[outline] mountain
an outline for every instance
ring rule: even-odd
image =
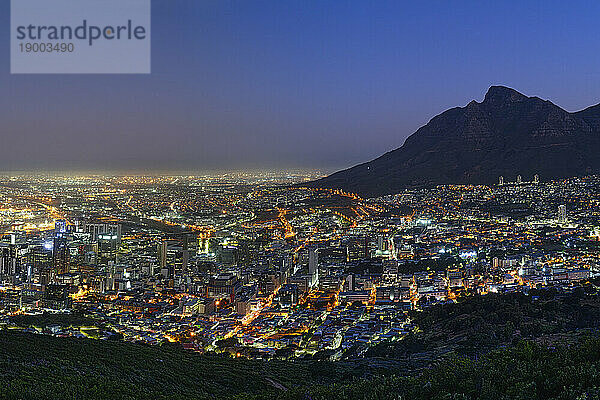
[[[492,184],[498,182],[499,176],[504,176],[507,181],[514,181],[517,175],[522,175],[524,181],[532,178],[537,173],[542,180],[554,179],[600,172],[600,104],[575,113],[568,112],[549,101],[534,97],[528,97],[510,88],[502,86],[491,86],[482,102],[472,101],[464,107],[456,107],[439,114],[409,137],[401,147],[385,154],[374,160],[333,174],[327,177],[302,185],[312,187],[336,188],[370,197],[399,192],[403,189],[425,187],[441,184]]]

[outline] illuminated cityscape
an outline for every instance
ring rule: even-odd
[[[600,400],[600,61],[597,36],[600,2],[499,1],[63,0],[0,0],[2,62],[0,71],[0,400]]]
[[[228,352],[239,358],[300,358],[317,354],[329,360],[355,359],[383,341],[400,340],[414,328],[409,312],[489,293],[527,292],[547,286],[568,293],[599,274],[600,215],[598,211],[600,178],[592,177],[545,182],[536,177],[499,178],[498,186],[440,186],[430,189],[406,190],[394,195],[368,199],[337,190],[302,188],[302,183],[323,175],[318,172],[295,171],[276,173],[235,173],[207,176],[67,176],[35,175],[4,176],[0,180],[1,215],[0,270],[0,323],[4,328],[51,335],[155,343],[176,342],[186,349],[201,352]],[[60,315],[81,318],[83,322],[35,326],[19,324],[18,316]]]

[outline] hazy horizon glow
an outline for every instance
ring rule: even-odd
[[[471,100],[481,100],[490,85],[501,84],[549,100],[571,112],[600,102],[600,55],[595,35],[600,6],[598,2],[512,1],[499,4],[466,1],[456,4],[440,1],[413,2],[305,1],[301,2],[249,1],[153,0],[151,76],[85,75],[9,75],[9,28],[1,32],[0,49],[6,56],[0,67],[0,129],[3,141],[0,150],[0,171],[200,171],[283,168],[309,168],[329,171],[369,160],[402,145],[406,137],[437,114],[450,107],[464,106]],[[0,4],[0,22],[9,27],[9,1]]]

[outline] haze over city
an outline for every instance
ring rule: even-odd
[[[404,139],[442,110],[479,100],[492,83],[514,87],[528,95],[540,95],[572,112],[598,102],[600,58],[594,34],[600,7],[597,2],[552,2],[533,1],[502,3],[479,2],[313,1],[309,2],[154,0],[152,4],[152,75],[43,75],[31,76],[9,75],[7,58],[0,66],[0,131],[12,138],[0,147],[0,168],[7,170],[127,170],[144,171],[258,168],[323,168],[329,171],[361,163],[402,145]],[[0,3],[0,23],[9,27],[9,1]],[[8,31],[0,32],[0,51],[8,52]]]

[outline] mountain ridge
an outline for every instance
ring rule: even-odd
[[[375,159],[335,173],[327,177],[301,185],[312,187],[336,188],[370,197],[394,193],[407,188],[418,188],[443,184],[491,184],[498,181],[499,175],[509,179],[520,175],[531,178],[536,173],[543,179],[555,179],[600,172],[600,103],[572,113],[567,111],[548,100],[527,96],[509,87],[496,85],[490,87],[481,103],[474,100],[463,107],[451,108],[433,117],[429,122],[407,138],[402,146],[390,151]]]

